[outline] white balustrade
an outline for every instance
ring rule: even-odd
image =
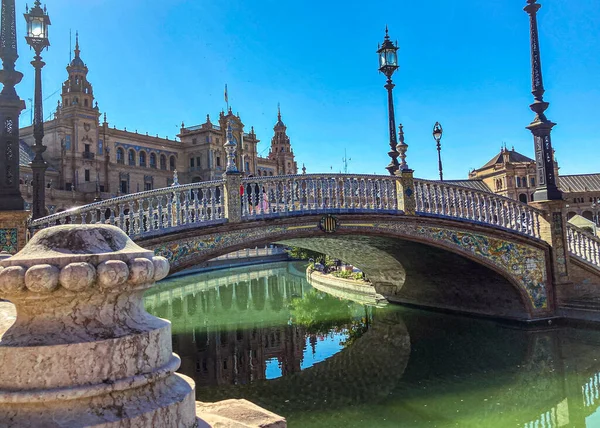
[[[568,248],[571,255],[581,259],[598,267],[600,267],[600,238],[597,237],[571,224],[567,224],[567,236]]]
[[[418,214],[472,221],[511,230],[515,232],[540,239],[540,222],[544,221],[541,212],[521,202],[486,192],[459,186],[447,184],[443,182],[414,179],[416,210]]]
[[[38,229],[61,224],[80,224],[99,223],[115,225],[120,228],[131,237],[148,236],[158,234],[164,230],[190,227],[204,223],[214,223],[224,219],[222,204],[222,200],[224,181],[214,181],[175,186],[127,195],[75,208],[32,221],[30,225],[33,229]]]

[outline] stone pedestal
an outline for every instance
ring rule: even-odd
[[[23,249],[26,243],[28,230],[27,227],[27,220],[30,214],[30,211],[0,211],[0,252],[7,252],[11,254],[14,254]]]
[[[400,179],[396,181],[396,185],[398,205],[398,210],[404,211],[405,215],[416,215],[416,203],[413,170],[401,170],[395,173]]]
[[[241,197],[240,191],[242,180],[241,174],[238,172],[226,172],[223,177],[225,178],[223,202],[224,200],[224,213],[229,223],[237,223],[241,222],[242,210]]]
[[[17,320],[4,334],[0,342],[0,425],[11,427],[194,427],[196,423],[194,385],[193,380],[174,373],[181,361],[172,352],[170,322],[149,315],[143,308],[143,292],[169,273],[168,261],[136,245],[118,228],[106,225],[70,226],[51,227],[38,232],[23,250],[11,258],[0,261],[0,297],[16,304]]]
[[[542,239],[551,245],[552,249],[551,254],[554,280],[555,284],[566,283],[570,282],[568,269],[569,265],[569,257],[566,231],[567,227],[566,217],[564,214],[564,201],[560,200],[530,202],[529,205],[544,212],[544,218],[547,222],[540,222],[540,234]]]

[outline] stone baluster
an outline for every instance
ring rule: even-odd
[[[68,225],[40,230],[20,253],[0,262],[0,297],[13,301],[17,311],[17,320],[4,334],[0,343],[0,359],[4,367],[0,374],[0,419],[16,427],[66,426],[73,427],[95,426],[194,427],[197,423],[194,398],[194,384],[192,380],[175,373],[181,361],[172,353],[170,323],[150,315],[144,310],[143,293],[158,280],[164,278],[170,269],[167,260],[136,245],[118,228],[107,225]]]

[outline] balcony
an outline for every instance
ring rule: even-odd
[[[83,159],[94,160],[95,158],[95,153],[94,153],[87,151],[83,151],[82,153],[82,157]]]

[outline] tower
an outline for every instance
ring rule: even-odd
[[[278,104],[278,120],[274,127],[274,135],[271,141],[271,147],[269,155],[269,159],[276,162],[276,167],[277,175],[282,175],[297,174],[297,167],[293,150],[291,146],[290,139],[287,134],[287,126],[282,122],[280,108]]]
[[[68,79],[63,83],[61,96],[63,109],[75,106],[92,109],[94,100],[92,85],[87,81],[88,68],[82,60],[80,56],[80,52],[78,38],[78,33],[76,33],[76,43],[74,52],[75,56],[71,62],[67,67]]]

